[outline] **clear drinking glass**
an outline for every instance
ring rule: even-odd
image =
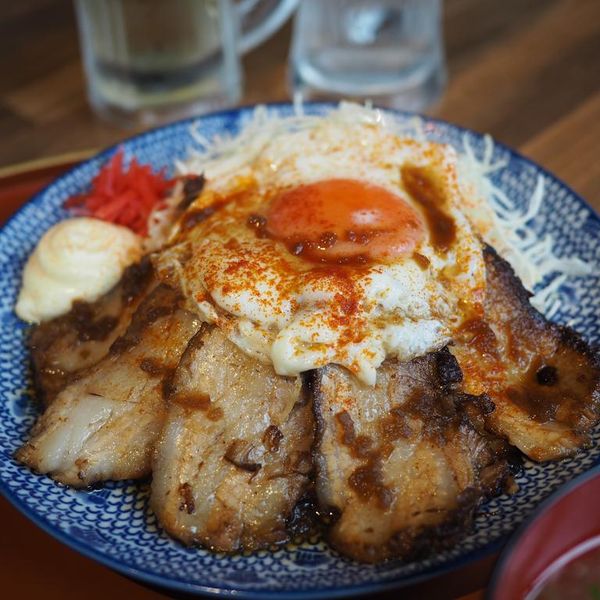
[[[305,99],[346,98],[360,100],[372,99],[377,104],[410,110],[420,110],[435,102],[444,87],[446,77],[441,24],[441,0],[302,0],[295,19],[290,61],[291,88]]]
[[[238,2],[231,0],[75,0],[89,99],[94,109],[101,115],[126,125],[135,124],[147,125],[193,114],[219,106],[236,103],[241,96],[242,80],[239,53],[259,43],[279,26],[295,8],[297,0],[245,0]]]

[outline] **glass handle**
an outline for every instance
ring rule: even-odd
[[[238,44],[238,51],[243,54],[251,50],[273,34],[287,19],[296,8],[299,0],[243,0],[237,3],[237,9],[239,14],[241,35]]]

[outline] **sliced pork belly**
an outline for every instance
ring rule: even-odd
[[[68,314],[51,320],[34,327],[29,339],[35,382],[39,397],[48,405],[60,390],[81,371],[97,363],[106,356],[111,345],[127,328],[135,311],[151,285],[152,279],[152,268],[149,259],[145,258],[141,262],[129,267],[118,284],[110,291],[95,302],[91,303],[76,301]]]
[[[299,378],[288,378],[276,375],[272,367],[259,363],[242,352],[217,329],[204,325],[185,351],[175,375],[170,392],[168,414],[154,460],[151,504],[163,527],[172,535],[187,543],[198,543],[217,551],[233,551],[271,546],[287,540],[286,521],[308,485],[311,468],[310,450],[313,438],[313,421],[311,407],[304,399]]]
[[[55,480],[77,487],[86,486],[102,480],[136,478],[150,473],[151,454],[163,424],[165,412],[163,387],[173,371],[189,340],[200,327],[199,321],[190,313],[179,308],[182,299],[168,286],[158,285],[139,306],[126,333],[115,341],[106,357],[59,393],[34,426],[30,439],[16,454],[17,459],[39,472],[51,475]]]
[[[600,357],[572,330],[548,321],[529,304],[529,294],[523,287],[510,266],[489,247],[484,251],[487,273],[487,291],[484,320],[469,323],[451,348],[464,372],[465,391],[475,394],[487,393],[497,408],[488,417],[490,426],[531,458],[538,461],[563,458],[589,443],[591,430],[600,418]]]
[[[314,372],[312,385],[317,426],[317,441],[313,457],[317,468],[316,491],[322,514],[330,514],[332,523],[328,536],[330,543],[343,554],[359,561],[376,562],[393,557],[408,558],[452,542],[468,527],[474,510],[482,498],[496,492],[508,476],[508,464],[504,457],[507,447],[503,441],[485,432],[483,416],[494,408],[485,398],[477,398],[455,392],[453,387],[462,376],[454,358],[445,350],[403,363],[388,359],[379,370],[375,387],[364,386],[347,371],[337,366],[329,366]]]

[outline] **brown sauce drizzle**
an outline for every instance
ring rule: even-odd
[[[142,359],[139,365],[139,368],[146,373],[154,377],[161,377],[161,395],[164,400],[168,400],[172,394],[173,388],[173,381],[176,369],[163,364],[152,358],[147,357]]]
[[[189,392],[185,393],[180,393],[176,394],[170,398],[170,402],[178,405],[184,408],[188,408],[194,410],[208,411],[211,404],[211,400],[209,395],[199,392]]]
[[[379,235],[387,232],[384,230],[363,230],[359,231],[349,230],[346,231],[344,236],[346,240],[360,245],[367,245],[372,240]]]
[[[313,254],[320,250],[325,250],[333,247],[337,242],[337,236],[335,233],[327,231],[322,234],[316,241],[307,239],[295,241],[293,240],[288,240],[287,244],[290,248],[291,253],[298,256],[305,255],[314,258]],[[330,262],[325,256],[319,255],[317,262]],[[337,263],[339,259],[334,261]]]
[[[309,240],[302,240],[293,242],[288,245],[288,249],[294,254],[314,263],[329,264],[344,266],[363,266],[368,264],[371,260],[367,254],[361,253],[355,255],[331,257],[326,254],[322,254],[318,252],[319,242],[313,242]]]
[[[197,176],[189,176],[185,178],[185,182],[183,186],[183,197],[177,208],[180,210],[185,210],[194,202],[204,188],[205,180],[204,174]]]
[[[351,454],[356,458],[367,459],[363,464],[355,469],[348,478],[348,484],[357,494],[359,498],[366,502],[374,497],[381,508],[386,509],[392,504],[394,496],[392,491],[385,486],[382,475],[381,454],[378,450],[372,451],[372,440],[364,435],[356,435],[354,424],[350,415],[347,411],[340,411],[335,417],[341,431],[341,443],[350,449]]]
[[[178,491],[180,498],[179,510],[187,512],[187,514],[192,514],[195,510],[195,504],[193,496],[192,489],[191,485],[187,482],[180,484]]]
[[[69,317],[73,326],[77,332],[78,340],[82,342],[93,341],[101,341],[106,339],[115,328],[119,321],[118,317],[107,315],[96,319],[92,305],[82,301],[74,301],[72,307]]]
[[[136,346],[140,341],[140,337],[137,335],[129,334],[125,334],[115,340],[109,349],[109,355],[116,355],[121,354]]]
[[[283,434],[278,427],[274,425],[270,425],[265,431],[262,438],[263,443],[267,449],[271,452],[276,452],[279,450],[280,444],[283,439]]]
[[[427,257],[420,253],[416,252],[414,252],[412,256],[413,259],[420,268],[424,271],[428,269],[430,265],[430,261]]]
[[[137,345],[141,340],[144,332],[147,327],[161,318],[172,314],[177,310],[182,298],[171,288],[164,284],[160,284],[156,289],[139,307],[129,327],[123,336],[117,338],[108,351],[112,355],[120,354]]]
[[[423,209],[430,233],[432,245],[439,252],[446,253],[456,238],[456,226],[453,218],[443,210],[446,203],[445,194],[429,169],[408,165],[404,165],[401,170],[402,181],[406,190],[411,196]]]
[[[341,443],[347,446],[351,446],[354,444],[356,437],[355,431],[354,424],[351,417],[347,411],[343,411],[336,414],[336,419],[341,427],[342,433]]]
[[[524,410],[535,420],[542,423],[557,419],[559,410],[563,404],[567,404],[572,400],[568,390],[560,389],[558,371],[553,365],[540,365],[538,361],[534,361],[519,383],[506,388],[506,394],[511,401]]]
[[[147,287],[151,280],[153,273],[153,266],[147,255],[142,258],[140,262],[130,266],[125,271],[122,280],[122,296],[123,302],[127,305],[131,304]]]
[[[186,231],[191,229],[200,223],[204,221],[220,210],[227,202],[222,201],[218,201],[201,209],[191,210],[182,217],[181,226],[182,230]]]
[[[163,400],[168,400],[172,393],[173,389],[175,373],[176,373],[176,368],[165,368],[163,372],[163,377],[162,381],[161,390]]]
[[[369,456],[372,445],[372,440],[367,436],[361,435],[357,436],[355,431],[354,424],[350,415],[347,411],[342,411],[336,415],[336,419],[341,429],[342,434],[341,443],[349,448],[353,456],[357,458],[364,458]]]
[[[318,240],[292,238],[280,240],[292,255],[300,257],[308,261],[320,264],[328,264],[345,266],[366,265],[370,260],[366,254],[360,253],[352,256],[336,257],[321,252],[332,247],[338,242],[338,236],[333,232],[328,231],[321,234]],[[252,214],[247,218],[247,226],[251,228],[259,239],[267,238],[274,239],[269,233],[267,227],[268,221],[264,215]],[[358,244],[365,245],[383,231],[346,231],[344,239]]]
[[[506,389],[506,393],[510,401],[526,411],[535,421],[542,422],[546,422],[555,419],[558,406],[554,403],[545,403],[543,398],[535,393],[535,390],[526,385],[520,385],[518,386],[511,386]]]
[[[65,317],[68,323],[73,326],[80,342],[97,341],[106,340],[119,323],[119,317],[111,315],[97,316],[98,308],[98,303],[91,303],[75,300],[72,305],[71,312]],[[121,297],[124,304],[129,305],[148,286],[152,273],[152,266],[148,258],[144,257],[140,262],[130,266],[125,270],[121,282]]]
[[[174,392],[173,378],[177,369],[170,369],[168,374],[163,383],[163,396],[169,403],[177,405],[187,411],[201,411],[208,420],[213,421],[218,421],[223,417],[224,413],[222,408],[213,404],[209,394],[194,390]]]
[[[348,480],[349,485],[357,494],[362,499],[366,501],[375,498],[378,504],[382,509],[386,509],[390,507],[394,499],[392,491],[384,485],[382,474],[381,460],[375,456],[370,458],[367,462],[353,471]]]
[[[409,438],[413,435],[413,431],[407,419],[406,411],[401,407],[395,407],[390,410],[388,414],[379,421],[379,426],[383,441],[394,441],[403,438]]]
[[[165,371],[165,366],[161,364],[157,361],[151,358],[144,358],[140,364],[140,369],[145,372],[151,375],[162,375]]]
[[[257,214],[251,214],[247,220],[247,226],[254,230],[257,237],[260,238],[264,238],[268,236],[266,228],[267,223],[267,219],[265,216]]]
[[[308,239],[294,239],[282,240],[290,253],[311,262],[319,264],[327,264],[345,266],[360,266],[368,264],[371,260],[366,253],[362,253],[346,256],[336,256],[323,253],[324,250],[331,248],[337,243],[338,239],[336,234],[332,232],[325,232],[316,241]],[[357,242],[363,244],[365,244],[369,242]],[[345,237],[349,240],[347,232]]]
[[[224,410],[220,407],[216,407],[211,405],[206,412],[206,418],[214,422],[219,421],[224,415]]]

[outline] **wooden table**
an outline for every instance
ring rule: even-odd
[[[443,99],[429,113],[470,128],[489,133],[547,167],[600,210],[600,2],[596,0],[449,0],[445,1],[445,33],[450,78]],[[114,142],[132,133],[97,120],[87,105],[78,52],[77,37],[71,3],[58,0],[23,0],[0,5],[0,177],[11,174],[12,192],[0,195],[0,219],[15,208],[35,186],[57,171],[52,166],[38,173],[35,182],[15,173],[42,164],[60,163]],[[166,596],[129,581],[68,549],[38,530],[4,501],[0,502],[0,570],[5,598],[70,598],[84,594],[87,599],[124,597],[147,600]],[[247,83],[244,103],[287,99],[285,64],[291,30],[289,24],[273,38],[244,58]],[[420,591],[421,598],[451,598],[483,586],[494,561],[490,559],[456,581]],[[468,600],[482,599],[482,592],[474,592]],[[33,165],[13,165],[34,160]]]

